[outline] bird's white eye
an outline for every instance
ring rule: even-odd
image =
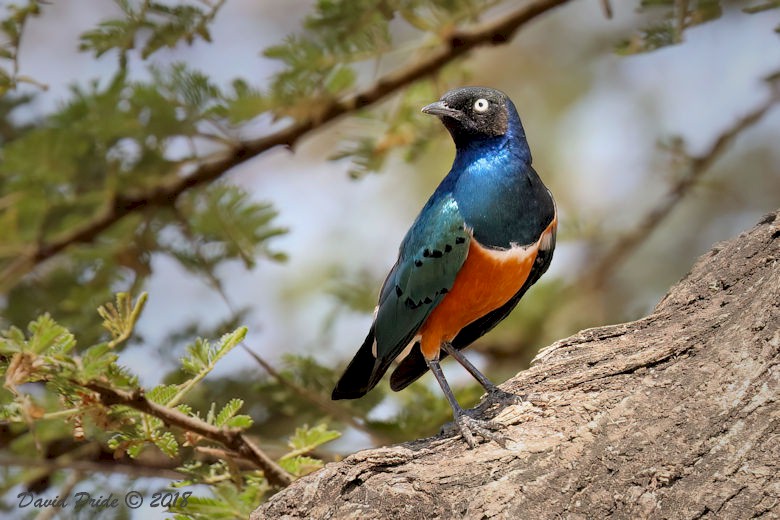
[[[487,111],[489,107],[489,103],[486,99],[482,98],[476,100],[473,107],[475,111],[483,113]]]

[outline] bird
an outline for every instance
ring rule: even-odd
[[[332,400],[360,398],[375,387],[393,363],[398,363],[390,377],[391,390],[400,391],[430,370],[433,374],[452,409],[455,426],[470,448],[476,445],[475,435],[505,445],[507,438],[497,432],[501,426],[495,422],[472,417],[459,405],[442,371],[440,361],[448,355],[460,363],[490,395],[507,394],[488,379],[461,352],[509,315],[523,295],[547,270],[553,257],[558,223],[556,205],[552,195],[533,168],[530,148],[516,107],[505,93],[488,87],[467,86],[447,91],[439,100],[421,108],[422,113],[438,117],[453,139],[456,151],[452,167],[425,204],[400,244],[398,257],[382,285],[370,330],[332,392]]]

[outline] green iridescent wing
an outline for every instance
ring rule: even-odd
[[[456,277],[467,256],[470,237],[456,203],[451,196],[447,196],[426,206],[401,244],[398,261],[388,276],[381,291],[375,325],[375,334],[377,358],[394,360],[414,337],[429,314],[452,287]]]
[[[332,399],[353,399],[364,395],[376,385],[394,360],[414,338],[427,317],[453,285],[456,277],[468,254],[470,237],[456,203],[450,195],[439,197],[434,196],[424,208],[401,244],[398,260],[386,279],[381,291],[375,320],[364,342],[339,380],[332,394]]]

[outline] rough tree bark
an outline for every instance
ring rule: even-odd
[[[689,274],[669,291],[650,316],[634,322],[586,330],[545,348],[537,357],[532,367],[502,385],[506,390],[530,394],[533,401],[507,407],[484,401],[476,410],[507,425],[505,431],[513,440],[506,450],[490,442],[469,451],[462,440],[440,436],[356,453],[292,484],[254,512],[252,519],[308,518],[359,519],[509,518],[513,519],[680,518],[780,518],[780,408],[777,401],[780,353],[780,211],[767,215],[754,229],[716,247],[700,258]]]

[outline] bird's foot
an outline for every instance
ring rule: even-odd
[[[487,390],[488,398],[489,400],[497,402],[501,404],[510,405],[519,405],[525,402],[526,396],[505,391],[494,385]]]
[[[476,419],[464,413],[455,417],[455,425],[466,442],[472,450],[476,445],[475,434],[487,441],[493,441],[500,445],[502,448],[506,448],[506,442],[512,439],[496,431],[504,427],[502,424],[492,421]]]

